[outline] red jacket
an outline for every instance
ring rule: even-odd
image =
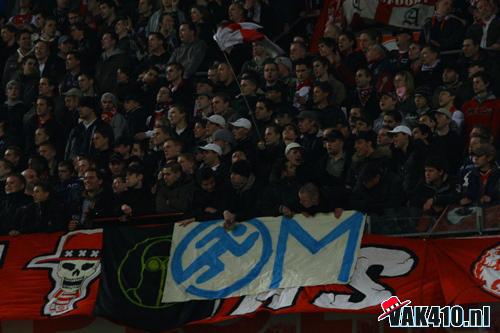
[[[465,118],[465,127],[468,135],[476,124],[480,124],[490,129],[495,139],[500,139],[500,99],[497,99],[494,95],[490,95],[484,101],[480,102],[476,97],[464,103],[463,107],[462,107]]]

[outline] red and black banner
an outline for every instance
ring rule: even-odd
[[[0,286],[0,320],[31,319],[55,318],[67,316],[91,316],[95,305],[101,266],[102,232],[99,228],[94,230],[79,230],[64,234],[60,233],[23,235],[15,237],[0,237],[0,278],[2,282]]]
[[[324,313],[333,312],[356,314],[381,314],[380,303],[391,296],[397,296],[402,300],[411,300],[414,305],[445,305],[500,302],[500,236],[488,237],[424,240],[365,235],[355,269],[349,285],[331,285],[273,290],[262,294],[224,299],[207,305],[178,303],[174,307],[160,303],[163,277],[169,251],[169,231],[162,228],[140,228],[125,227],[106,230],[83,230],[65,233],[27,235],[0,238],[0,320],[33,320],[80,317],[104,316],[120,323],[148,330],[163,330],[197,320],[198,328],[230,319],[266,316],[270,314]]]
[[[131,227],[112,227],[104,229],[104,247],[102,273],[100,287],[94,315],[105,317],[121,324],[146,330],[150,332],[156,332],[181,326],[189,322],[199,320],[210,316],[214,309],[214,301],[192,301],[181,303],[161,303],[168,266],[172,232],[172,225],[145,228]]]

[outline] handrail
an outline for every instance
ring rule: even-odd
[[[177,217],[182,216],[185,214],[181,212],[170,212],[172,213],[167,213],[151,214],[136,216],[128,216],[124,215],[120,216],[109,217],[93,219],[91,221],[92,223],[121,222],[131,222],[133,221],[156,219],[168,217]]]
[[[423,238],[450,236],[482,235],[500,232],[500,227],[488,226],[488,220],[491,225],[491,212],[500,211],[500,205],[491,207],[494,211],[489,211],[490,207],[473,207],[475,211],[458,222],[450,223],[448,218],[448,214],[454,207],[447,207],[439,217],[435,217],[416,214],[412,215],[367,215],[365,231],[368,234],[378,234],[402,237],[425,237]],[[120,225],[127,223],[146,225],[158,225],[158,219],[167,218],[162,224],[167,223],[169,224],[179,222],[179,218],[185,214],[181,212],[168,212],[170,213],[151,214],[127,217],[119,216],[95,219],[91,221],[93,224],[116,225]],[[404,228],[399,232],[388,233],[376,228],[377,224],[400,226],[406,221],[410,223],[414,228],[405,233]],[[487,219],[489,214],[490,220]]]

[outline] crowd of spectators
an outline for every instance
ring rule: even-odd
[[[417,34],[403,29],[392,29],[398,48],[388,51],[377,29],[353,32],[328,22],[315,54],[309,53],[308,37],[292,35],[283,55],[274,53],[266,42],[236,45],[224,57],[212,37],[218,25],[225,22],[257,22],[270,39],[287,29],[272,1],[251,0],[231,2],[223,0],[149,0],[55,1],[54,5],[44,1],[19,0],[1,24],[0,69],[2,90],[0,114],[0,233],[13,235],[41,231],[64,230],[89,227],[96,218],[127,217],[179,212],[199,221],[223,218],[228,225],[254,217],[335,212],[338,216],[346,209],[354,209],[376,216],[387,216],[415,210],[420,214],[439,215],[447,205],[491,205],[500,202],[500,171],[497,162],[500,127],[499,71],[500,61],[500,18],[495,0],[462,1],[438,0],[434,14]]]

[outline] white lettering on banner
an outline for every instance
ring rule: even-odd
[[[402,249],[394,249],[374,247],[364,247],[360,249],[358,258],[354,272],[351,280],[349,286],[356,291],[351,294],[329,292],[323,292],[318,295],[312,304],[322,308],[337,309],[349,309],[356,310],[378,305],[383,301],[393,295],[391,291],[378,281],[378,277],[396,277],[404,275],[413,270],[417,263],[417,259],[410,253]]]
[[[386,5],[403,6],[409,7],[419,5],[434,5],[435,1],[431,0],[380,0],[380,2]]]
[[[336,309],[360,309],[380,304],[379,299],[384,299],[384,297],[389,297],[393,294],[379,282],[379,277],[396,277],[404,275],[408,273],[415,268],[417,260],[412,254],[402,249],[393,249],[374,247],[362,247],[359,252],[358,260],[352,276],[351,281],[347,286],[355,290],[354,294],[336,294],[332,292],[323,292],[318,295],[312,304],[321,308]],[[289,307],[294,305],[300,293],[301,288],[286,288],[284,289],[274,290],[257,295],[245,296],[231,313],[231,315],[242,315],[252,313],[258,310],[262,306],[274,310],[278,310]]]
[[[294,305],[300,290],[300,288],[288,288],[272,290],[268,292],[262,293],[258,295],[247,296],[243,297],[241,301],[236,308],[232,311],[230,315],[242,315],[255,312],[262,306],[265,305],[265,307],[273,310],[277,310],[289,307]]]
[[[420,29],[428,18],[433,17],[435,0],[351,0],[343,2],[343,10],[349,25],[355,13],[363,18],[370,19],[389,25],[412,29]],[[380,18],[378,14],[382,12],[385,13]],[[384,6],[381,8],[378,6]]]
[[[364,216],[360,212],[344,212],[342,219],[337,219],[331,214],[319,214],[312,218],[297,216],[293,219],[281,218],[260,218],[241,223],[229,232],[224,229],[222,221],[214,221],[192,224],[187,227],[180,227],[176,225],[173,236],[171,256],[163,302],[178,302],[193,299],[213,299],[265,293],[270,291],[284,288],[336,283],[347,283],[352,273],[364,226]]]

